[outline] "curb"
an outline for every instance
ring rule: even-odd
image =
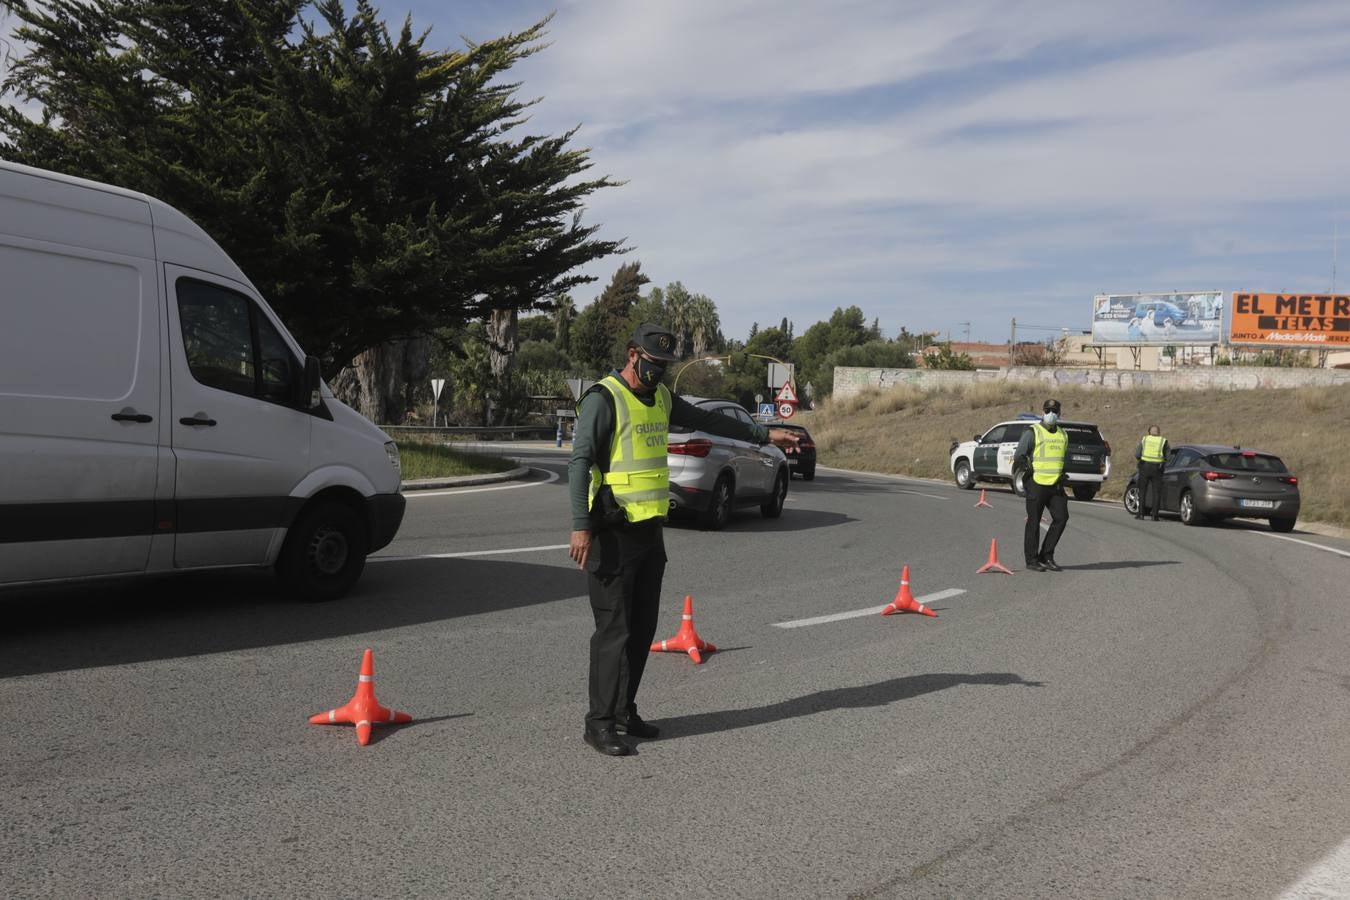
[[[437,478],[418,479],[401,482],[401,492],[490,484],[521,479],[528,475],[529,468],[521,466],[505,472]]]

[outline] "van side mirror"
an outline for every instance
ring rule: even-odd
[[[311,355],[305,358],[303,379],[301,383],[300,400],[301,407],[306,410],[312,410],[321,406],[321,375],[319,358]]]

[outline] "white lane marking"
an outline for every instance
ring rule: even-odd
[[[426,559],[445,559],[536,552],[563,550],[571,548],[569,544],[540,546],[446,553],[403,556],[376,556],[368,557],[367,562],[404,561]]]
[[[787,629],[811,626],[870,615],[879,615],[881,610],[885,608],[885,604],[879,604],[863,609],[771,624],[775,627]],[[915,598],[917,602],[926,605],[966,593],[965,589],[948,589]]]
[[[1350,898],[1350,840],[1347,840],[1306,871],[1299,881],[1285,890],[1280,896],[1280,900],[1327,900],[1331,898]]]
[[[913,481],[902,476],[896,476],[883,473],[861,472],[854,470],[839,469],[832,467],[818,466],[822,471],[835,472],[845,475],[869,477],[911,485]],[[898,492],[934,499],[945,502],[952,498],[944,496],[912,490],[902,490]]]
[[[454,488],[431,490],[417,490],[404,492],[404,496],[410,499],[431,496],[454,496],[482,492],[526,488],[534,487],[558,481],[560,477],[559,473],[529,465],[530,469],[544,472],[548,477],[543,481],[534,481],[526,483],[476,488]]]
[[[1252,531],[1250,533],[1259,535],[1270,538],[1282,540],[1304,545],[1349,558],[1350,558],[1350,552],[1304,540],[1266,532],[1258,531]]]

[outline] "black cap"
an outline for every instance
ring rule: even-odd
[[[1047,413],[1052,412],[1059,414],[1061,411],[1061,406],[1060,401],[1053,399],[1047,399],[1043,405],[1043,412]]]
[[[636,329],[632,338],[632,343],[653,359],[660,361],[673,362],[678,359],[675,353],[676,342],[673,334],[660,326],[649,323],[641,323]]]

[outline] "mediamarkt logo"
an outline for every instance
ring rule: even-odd
[[[1318,332],[1293,332],[1285,333],[1273,331],[1266,335],[1266,340],[1275,341],[1309,343],[1320,343],[1327,341],[1327,334]]]

